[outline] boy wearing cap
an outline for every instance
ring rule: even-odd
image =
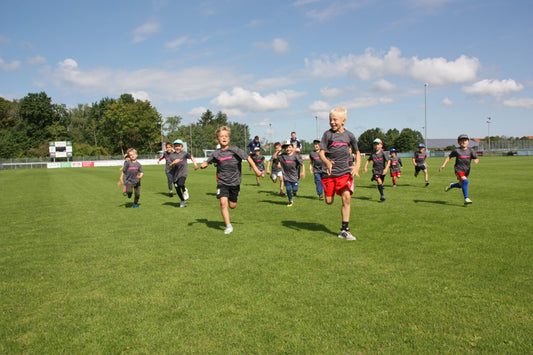
[[[451,183],[446,187],[445,191],[448,191],[452,188],[461,188],[464,196],[464,205],[473,203],[469,198],[468,193],[468,186],[469,182],[468,178],[472,159],[477,164],[479,160],[475,151],[468,147],[469,143],[469,138],[465,133],[458,136],[458,142],[460,146],[450,153],[443,163],[439,170],[439,172],[443,170],[450,159],[454,157],[456,158],[455,165],[455,173],[459,182],[457,183]]]
[[[214,151],[212,155],[204,162],[199,166],[203,169],[207,168],[210,163],[217,164],[217,198],[219,199],[221,212],[226,228],[223,233],[228,234],[233,233],[233,228],[230,221],[229,211],[228,207],[232,209],[236,208],[240,190],[240,186],[242,179],[241,169],[243,160],[246,160],[254,171],[256,176],[260,176],[261,172],[257,168],[251,157],[246,154],[243,150],[237,147],[229,145],[231,132],[230,128],[226,126],[222,126],[216,130],[217,140],[221,147]]]
[[[387,155],[382,150],[383,145],[382,142],[378,137],[373,141],[374,151],[369,157],[364,166],[363,173],[366,173],[369,162],[371,161],[373,162],[372,175],[371,181],[377,181],[377,187],[380,193],[380,201],[385,201],[386,199],[384,195],[383,182],[389,167]]]
[[[284,183],[289,202],[288,207],[293,207],[293,196],[296,196],[299,185],[299,173],[301,170],[301,177],[305,179],[305,168],[302,157],[294,151],[297,149],[287,140],[282,147],[286,151],[277,156],[278,166],[281,170],[283,175]]]
[[[316,188],[316,192],[320,200],[324,200],[323,193],[322,174],[325,170],[324,164],[320,158],[320,140],[314,140],[313,142],[315,150],[310,153],[309,157],[311,161],[309,167],[310,174],[314,175],[315,179],[314,178]]]
[[[255,147],[254,150],[254,155],[252,158],[257,167],[261,173],[261,177],[263,177],[264,179],[265,174],[265,170],[264,165],[265,157],[260,153],[261,148],[259,147]],[[256,180],[257,186],[260,186],[259,176],[256,176]]]
[[[180,199],[180,207],[185,207],[185,201],[189,199],[189,194],[187,188],[185,187],[185,183],[188,173],[188,164],[187,160],[189,159],[193,162],[195,171],[199,168],[193,156],[187,152],[182,150],[183,148],[183,141],[179,139],[174,141],[174,152],[169,155],[170,164],[169,165],[173,177],[173,181],[177,194]]]
[[[425,175],[425,185],[428,186],[429,184],[428,178],[427,161],[427,156],[425,144],[421,143],[418,146],[419,150],[415,152],[414,153],[412,160],[415,167],[415,172],[414,176],[417,177],[420,171],[423,171]]]
[[[279,177],[280,184],[280,195],[285,196],[283,189],[284,184],[282,171],[278,166],[277,158],[282,152],[282,146],[280,142],[276,142],[274,145],[275,149],[275,153],[272,156],[267,165],[267,174],[270,174],[271,181],[275,184]]]
[[[322,175],[322,181],[324,188],[326,204],[331,205],[334,201],[334,195],[336,194],[342,197],[342,206],[341,210],[342,222],[341,229],[337,237],[352,241],[357,239],[350,233],[349,224],[351,209],[351,195],[353,194],[354,180],[354,176],[359,177],[359,172],[361,161],[361,157],[355,136],[350,132],[344,128],[347,117],[347,111],[343,108],[335,108],[330,112],[329,117],[330,129],[323,133],[320,145],[320,150],[319,154],[321,159],[325,165],[325,171]],[[352,146],[355,157],[355,163],[351,168],[348,164],[350,146]]]
[[[390,170],[391,178],[392,176],[393,187],[396,187],[396,179],[401,177],[401,170],[403,166],[401,159],[397,155],[397,151],[395,148],[391,148],[390,151],[390,156],[388,165]]]

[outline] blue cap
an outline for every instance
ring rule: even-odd
[[[184,142],[180,139],[176,139],[173,143],[174,145],[179,144],[184,145]]]
[[[420,148],[424,147],[426,146],[422,143],[419,143],[418,146]]]
[[[391,148],[390,151],[390,153],[395,152],[396,152],[398,151],[394,148]]]

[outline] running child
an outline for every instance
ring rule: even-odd
[[[173,184],[174,184],[177,194],[180,199],[180,207],[185,207],[185,201],[189,199],[189,192],[185,186],[185,182],[188,174],[188,158],[192,161],[194,165],[194,169],[197,170],[198,166],[193,156],[187,152],[182,150],[184,145],[182,140],[178,139],[174,141],[174,153],[169,154],[169,159],[170,161],[169,166],[171,170]]]
[[[413,156],[412,161],[415,167],[415,172],[414,176],[417,177],[420,171],[423,171],[425,176],[425,186],[429,185],[428,177],[427,160],[426,146],[422,143],[421,142],[418,146],[419,150],[415,152]]]
[[[124,163],[122,167],[120,167],[119,171],[123,172],[122,171],[125,163],[130,160],[130,159],[127,153],[126,155],[125,153],[124,158]],[[126,185],[124,184],[119,180],[119,182],[117,183],[120,187],[121,184],[123,184],[123,195],[125,196],[127,195],[126,190]]]
[[[158,165],[162,160],[166,160],[165,172],[167,179],[169,194],[170,197],[173,197],[173,176],[171,172],[171,167],[170,169],[169,165],[171,161],[169,159],[169,155],[174,152],[171,142],[167,142],[165,146],[165,151],[158,161]]]
[[[335,108],[330,112],[329,117],[330,129],[323,134],[320,145],[321,150],[319,154],[326,167],[325,171],[322,175],[322,181],[325,193],[325,201],[329,206],[333,203],[335,194],[341,196],[342,200],[341,217],[342,215],[342,224],[338,237],[351,241],[357,240],[351,233],[349,227],[351,208],[351,197],[354,187],[354,176],[359,177],[359,172],[361,161],[361,157],[355,136],[350,132],[344,128],[347,117],[347,111],[343,108]],[[355,153],[355,163],[351,168],[348,164],[350,145]]]
[[[377,181],[377,187],[381,195],[380,200],[385,202],[384,190],[383,183],[389,167],[388,159],[386,155],[382,149],[383,145],[381,139],[377,138],[373,141],[374,151],[369,157],[364,166],[363,173],[367,173],[367,168],[370,161],[373,161],[372,175],[371,181]]]
[[[458,136],[458,142],[460,146],[450,153],[443,163],[439,170],[439,172],[443,170],[450,159],[455,157],[455,173],[459,182],[457,183],[451,183],[446,187],[445,191],[448,191],[452,188],[461,188],[463,193],[465,205],[473,203],[472,202],[468,195],[468,188],[469,182],[468,177],[470,172],[471,160],[478,164],[479,160],[475,151],[468,147],[469,143],[469,138],[465,133]]]
[[[241,166],[242,160],[246,160],[254,170],[256,176],[260,176],[261,172],[257,168],[251,157],[246,154],[243,150],[237,147],[229,145],[231,132],[230,128],[226,126],[222,126],[216,130],[217,140],[220,145],[220,149],[215,150],[211,156],[199,166],[203,169],[207,168],[210,163],[216,163],[218,176],[217,183],[217,198],[219,199],[221,212],[226,228],[224,231],[225,234],[230,234],[233,230],[230,220],[228,207],[232,209],[236,208],[240,189],[240,184],[242,179]]]
[[[127,152],[130,160],[125,162],[121,174],[118,184],[120,185],[123,184],[126,186],[126,191],[128,198],[132,198],[131,197],[134,190],[135,195],[134,199],[133,208],[139,208],[138,203],[140,196],[140,188],[141,184],[140,180],[144,175],[143,171],[142,166],[137,160],[138,155],[136,149],[130,148]]]
[[[301,170],[301,177],[305,179],[305,167],[301,155],[296,153],[296,149],[294,145],[289,142],[291,141],[286,141],[282,147],[286,151],[277,156],[278,166],[282,170],[284,182],[289,202],[288,207],[293,207],[293,196],[297,195],[299,184],[299,173]]]
[[[315,150],[311,152],[309,156],[311,161],[309,166],[309,170],[310,174],[314,175],[314,180],[317,194],[320,200],[324,200],[323,193],[324,190],[322,182],[322,174],[325,170],[325,166],[323,162],[320,158],[320,140],[314,140],[313,143]]]
[[[261,177],[264,178],[265,174],[265,170],[264,165],[265,158],[261,153],[261,148],[259,147],[255,147],[254,150],[254,154],[252,158],[258,169],[261,173]],[[257,186],[260,186],[260,183],[259,176],[256,176],[256,180]]]
[[[279,178],[280,184],[280,195],[285,196],[283,189],[284,184],[282,171],[278,166],[277,156],[282,153],[282,146],[280,142],[276,142],[274,145],[275,149],[275,153],[272,156],[267,165],[267,174],[269,174],[272,181],[274,184]]]
[[[397,151],[394,147],[390,149],[390,153],[389,164],[390,174],[392,178],[393,185],[394,189],[396,186],[397,178],[399,179],[401,176],[401,169],[403,169],[402,159],[397,156]]]

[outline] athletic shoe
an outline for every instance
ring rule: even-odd
[[[130,198],[132,197],[132,193],[127,193],[127,197]]]
[[[257,186],[260,186],[260,183],[257,183]]]
[[[381,195],[380,200],[381,201],[385,201],[386,199],[387,198],[383,195]]]
[[[293,207],[293,202],[292,201],[288,203],[290,204],[287,205],[287,207]]]
[[[188,200],[189,199],[189,195],[188,190],[186,187],[183,193],[184,200]]]
[[[169,197],[173,197],[173,193],[171,190],[169,193]]]
[[[445,191],[448,192],[451,188],[452,190],[452,187],[453,183],[450,183],[447,187],[446,185]]]
[[[324,198],[322,194],[319,195],[319,200],[324,200]]]
[[[233,232],[233,228],[232,225],[228,225],[224,231],[225,234],[229,234]]]
[[[425,183],[425,186],[428,186],[429,184],[429,182],[427,180]]]
[[[395,184],[391,187],[396,188],[398,186]]]
[[[280,196],[286,196],[286,194],[282,191],[280,191]]]
[[[185,202],[186,201],[181,201],[180,204],[180,208],[182,208],[186,207]]]
[[[345,239],[349,241],[355,241],[356,239],[350,232],[349,230],[341,230],[338,236],[340,238]]]
[[[139,208],[138,204],[133,204],[133,208]]]
[[[465,198],[464,202],[465,206],[467,204],[472,204],[472,200],[468,198]]]

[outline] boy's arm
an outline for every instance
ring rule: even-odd
[[[299,175],[303,178],[307,177],[306,176],[305,171],[305,165],[302,159],[301,174]]]
[[[254,171],[255,175],[258,177],[260,177],[262,175],[252,158],[249,156],[248,155],[247,160],[248,162]]]
[[[360,151],[356,151],[355,156],[355,163],[352,167],[352,177],[355,176],[359,178],[360,177],[359,172],[361,164],[361,155]]]
[[[364,166],[363,173],[366,173],[368,170],[367,169],[369,162],[369,160],[367,160]]]
[[[331,175],[332,165],[335,163],[326,158],[324,150],[320,150],[319,155],[321,160],[323,161],[326,166],[326,171],[328,175]]]
[[[190,155],[191,159],[191,161],[192,161],[194,165],[194,169],[197,170],[198,170],[198,166],[195,159],[192,155]]]
[[[124,173],[122,170],[121,173],[118,183],[116,184],[119,185],[119,186],[123,184],[123,179]]]
[[[439,170],[440,173],[445,167],[449,161],[450,159],[449,155],[447,158],[446,156],[446,158]]]

